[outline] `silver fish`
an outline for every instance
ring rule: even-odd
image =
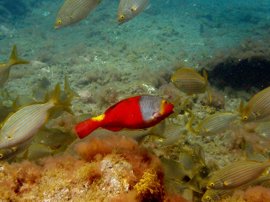
[[[76,23],[87,17],[92,10],[102,1],[100,0],[65,0],[64,4],[63,5],[60,9],[57,15],[54,28],[55,27],[57,29],[63,27]]]
[[[224,190],[220,189],[216,190],[217,189],[208,189],[204,194],[201,200],[203,202],[212,202],[221,201],[221,200],[226,198],[230,196],[236,189],[239,190],[244,190],[251,186],[254,186],[259,185],[270,180],[270,176],[268,175],[264,175],[266,176],[262,176],[248,183],[238,187],[235,189],[228,189]],[[229,200],[227,201],[232,201],[230,200]]]
[[[136,16],[141,12],[148,6],[149,2],[149,0],[120,0],[119,6],[118,9],[118,20],[119,24],[121,24],[130,20]]]
[[[228,165],[221,169],[217,171],[211,176],[207,185],[208,190],[209,189],[230,189],[235,188],[248,183],[257,178],[266,170],[266,168],[270,167],[270,162],[268,161],[264,162],[248,161],[239,161]]]
[[[239,115],[235,113],[225,112],[219,112],[205,118],[204,120],[200,122],[197,129],[198,129],[199,133],[204,135],[215,134],[224,131],[229,128],[230,124],[237,119]]]
[[[242,105],[242,101],[240,104],[240,110],[241,116],[243,121],[265,121],[270,119],[270,87],[267,87],[256,94],[251,98],[245,106]]]
[[[217,190],[211,189],[206,191],[201,199],[202,202],[214,202],[219,201],[223,198],[230,196],[233,192],[233,188],[232,190]]]
[[[13,114],[4,121],[3,125],[0,131],[0,149],[4,149],[8,148],[15,147],[23,143],[32,138],[35,134],[46,122],[48,118],[49,114],[48,110],[55,106],[60,104],[60,85],[56,85],[55,89],[52,94],[52,98],[47,102],[43,104],[35,104],[24,107],[19,110]]]

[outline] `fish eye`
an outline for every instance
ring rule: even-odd
[[[248,118],[248,116],[244,115],[246,116],[242,116],[242,118],[245,122]]]
[[[124,15],[120,15],[119,18],[119,20],[123,21],[125,18],[125,16]]]
[[[57,19],[56,24],[57,25],[61,25],[62,24],[62,20],[61,19]]]
[[[211,197],[209,196],[207,196],[203,198],[207,201],[211,201]]]
[[[137,10],[136,7],[131,7],[130,11],[131,9],[131,12],[135,12]]]
[[[212,182],[210,183],[209,183],[207,187],[212,188],[213,188],[215,184]]]

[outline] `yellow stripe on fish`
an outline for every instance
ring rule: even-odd
[[[48,110],[54,106],[56,102],[54,98],[43,104],[35,104],[28,106],[22,108],[8,117],[6,121],[4,122],[0,132],[0,149],[11,147],[13,147],[21,143],[26,141],[32,137],[37,131],[46,121],[48,117]],[[55,90],[55,96],[59,96],[60,91],[60,87],[58,84]]]
[[[240,103],[240,110],[241,116],[243,121],[254,121],[261,120],[270,119],[270,87],[269,87],[267,88],[266,88],[254,95],[249,101],[246,106],[242,107]]]
[[[250,182],[255,179],[262,175],[263,172],[270,166],[270,162],[269,161],[265,162],[247,161],[239,161],[230,164],[219,170],[214,173],[213,174],[210,178],[207,184],[207,188],[210,189],[230,189],[235,188]]]
[[[55,27],[56,29],[76,23],[87,17],[92,10],[102,1],[100,0],[65,0],[64,4],[63,5],[60,9],[57,15],[55,23]]]
[[[67,108],[70,104],[70,100],[69,96],[65,101],[60,100],[60,85],[58,84],[55,88],[50,97],[52,97],[46,103],[40,104],[34,104],[24,107],[20,109],[16,112],[12,114],[3,122],[2,127],[0,131],[0,149],[11,148],[19,145],[23,143],[32,138],[35,134],[46,122],[49,116],[49,110],[52,108],[60,105]]]
[[[203,93],[205,92],[208,84],[207,74],[204,70],[203,76],[200,75],[197,71],[192,68],[180,68],[171,76],[171,80],[174,85],[179,89],[189,95]]]
[[[188,123],[186,127],[191,132],[202,135],[210,135],[215,134],[221,132],[225,130],[235,121],[236,121],[239,115],[237,113],[225,112],[219,112],[217,113],[216,113],[207,117],[199,123],[197,127],[194,128],[192,125],[194,119],[194,115],[192,114],[191,113],[191,118]]]
[[[236,190],[234,189],[224,189],[226,190],[218,189],[208,189],[204,194],[201,200],[203,202],[214,202],[219,201],[228,197]],[[270,176],[268,175],[264,175],[248,183],[241,186],[237,187],[237,190],[244,190],[251,186],[255,186],[265,182],[270,181]]]

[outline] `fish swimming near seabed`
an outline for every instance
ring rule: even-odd
[[[121,24],[130,20],[136,16],[144,10],[149,4],[149,0],[120,0],[119,6],[118,9],[118,23]]]
[[[29,64],[29,61],[24,60],[19,58],[17,55],[17,50],[16,45],[14,45],[8,62],[4,63],[0,63],[0,87],[8,80],[10,71],[10,68],[15,65],[20,64]]]
[[[267,87],[256,94],[250,99],[246,105],[247,106],[243,106],[243,104],[241,101],[239,108],[241,115],[243,121],[263,121],[270,120],[270,87]]]
[[[263,162],[251,161],[245,160],[247,161],[239,161],[232,163],[217,171],[211,176],[207,185],[208,190],[209,189],[232,189],[250,182],[255,179],[262,175],[265,170],[269,167],[270,167],[270,163],[269,161]]]
[[[192,126],[195,116],[191,111],[191,117],[187,124],[186,125],[187,130],[193,133],[203,135],[211,135],[218,134],[218,133],[226,131],[226,129],[229,129],[233,124],[234,122],[236,125],[237,118],[238,120],[239,114],[238,113],[224,112],[218,112],[209,116],[208,116],[199,123],[195,128]]]
[[[155,125],[173,113],[173,105],[165,100],[157,96],[147,95],[141,95],[143,96],[138,96],[127,98],[117,103],[106,110],[104,114],[86,120],[77,124],[75,130],[79,138],[84,138],[99,127],[109,130],[114,131],[118,131],[125,128],[128,129],[142,129],[150,127]]]
[[[47,102],[40,104],[34,104],[27,106],[23,107],[8,117],[6,119],[2,124],[0,132],[0,149],[15,147],[19,145],[24,143],[33,137],[36,133],[47,121],[49,117],[49,110],[55,107],[62,106],[62,104],[64,108],[68,108],[70,104],[70,100],[61,101],[60,94],[61,93],[59,84],[57,84],[54,90],[51,94],[50,98]]]
[[[203,71],[203,76],[198,73],[195,69],[187,67],[182,67],[174,72],[171,77],[171,80],[174,85],[180,90],[184,92],[189,95],[202,93],[206,92],[208,84],[208,77],[206,71]]]
[[[100,0],[65,0],[64,4],[63,5],[60,9],[57,15],[54,28],[56,29],[67,26],[73,24],[74,24],[82,20],[87,17],[92,10],[102,1]]]
[[[206,190],[206,191],[201,199],[202,202],[213,202],[220,201],[228,197],[234,193],[234,191],[239,190],[245,190],[249,187],[251,187],[259,185],[265,182],[269,182],[270,180],[270,176],[266,174],[267,175],[263,175],[256,179],[251,181],[248,183],[241,186],[239,186],[233,189],[210,189]]]

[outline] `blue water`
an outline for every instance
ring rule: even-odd
[[[101,112],[107,107],[121,98],[136,94],[151,93],[158,93],[158,89],[163,85],[169,82],[170,75],[175,67],[184,66],[189,66],[200,70],[204,68],[211,69],[209,65],[214,58],[220,59],[231,52],[240,49],[252,51],[259,46],[262,50],[267,52],[269,43],[270,11],[270,1],[263,0],[258,3],[254,1],[213,1],[163,0],[151,1],[150,6],[143,12],[128,22],[121,25],[117,24],[117,17],[118,1],[104,0],[87,18],[76,24],[56,30],[54,28],[54,24],[57,13],[63,2],[59,0],[55,1],[19,1],[1,0],[0,15],[1,20],[0,29],[0,61],[6,61],[13,45],[17,45],[20,56],[33,62],[32,64],[12,67],[8,82],[2,87],[8,91],[13,99],[17,96],[23,95],[32,96],[33,87],[45,79],[51,89],[57,83],[63,83],[64,77],[68,76],[72,87],[83,97],[74,103],[75,114],[87,113],[96,114]]]
[[[96,112],[123,97],[138,93],[147,93],[153,89],[157,89],[162,85],[168,82],[172,71],[176,66],[189,66],[198,69],[209,68],[206,63],[216,57],[220,57],[231,50],[241,47],[245,48],[247,43],[251,42],[257,46],[262,46],[264,51],[268,49],[269,37],[270,1],[263,0],[258,3],[254,1],[213,1],[163,0],[151,1],[150,6],[142,13],[126,23],[118,26],[117,19],[118,1],[104,0],[87,18],[76,24],[57,30],[53,28],[57,13],[63,2],[59,0],[55,1],[19,1],[1,0],[0,15],[1,20],[0,29],[0,60],[7,61],[12,45],[17,44],[20,56],[32,61],[31,65],[12,67],[9,80],[3,87],[9,91],[14,98],[18,95],[31,95],[32,87],[41,80],[47,79],[52,87],[55,83],[63,83],[63,78],[67,74],[74,89],[90,100],[93,107],[85,106],[80,99],[75,105],[75,111],[79,113],[84,112]],[[108,92],[113,92],[111,97],[107,98]],[[96,104],[101,108],[96,109]],[[252,51],[253,47],[247,47]]]

